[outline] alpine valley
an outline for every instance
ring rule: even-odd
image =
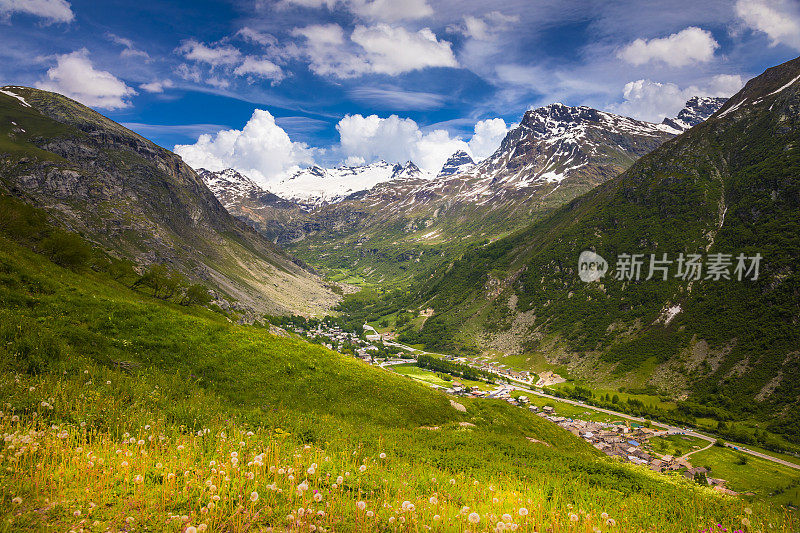
[[[341,92],[364,106],[377,100],[428,111],[469,101],[455,86],[488,93],[496,88],[462,65],[521,18],[493,11],[481,19],[459,12],[447,30],[400,26],[428,17],[428,2],[254,2],[246,10],[271,15],[202,43],[176,23],[201,19],[217,33],[237,3],[170,6],[159,1],[125,8],[131,35],[142,13],[175,13],[177,42],[140,50],[137,42],[106,30],[104,11],[77,1],[0,2],[4,32],[17,31],[19,19],[41,21],[24,36],[57,43],[99,32],[116,62],[140,66],[125,81],[91,63],[89,46],[65,55],[29,56],[34,66],[57,63],[26,86],[0,87],[0,532],[279,532],[794,533],[800,523],[800,57],[768,69],[729,98],[692,96],[678,115],[648,122],[589,107],[555,103],[526,110],[511,128],[502,123],[489,151],[456,150],[436,172],[406,156],[370,159],[291,139],[285,128],[333,130],[342,108],[317,113]],[[694,26],[665,38],[639,39],[615,51],[627,67],[689,36],[691,64],[709,62],[748,35],[737,27],[720,45],[710,32]],[[207,131],[245,109],[253,117],[244,128],[199,134],[195,145],[173,145],[183,158],[131,130],[168,136]],[[743,85],[738,74],[712,78],[731,90],[652,83],[659,91],[678,90],[674,110],[691,94],[731,94]],[[755,16],[777,56],[783,19],[740,2],[737,17]],[[94,106],[121,120],[163,113],[171,124],[117,123],[90,107]],[[424,141],[432,139],[413,120],[392,115],[390,122]],[[436,129],[446,142],[435,166],[455,147],[479,147]],[[365,133],[390,119],[349,115]],[[7,40],[11,69],[29,46]],[[312,163],[330,150],[343,162],[329,168]],[[164,32],[154,16],[135,38]],[[684,57],[663,56],[664,69],[686,66]],[[167,78],[142,77],[174,60]],[[386,80],[430,83],[407,91]],[[530,84],[528,68],[504,76]],[[553,71],[557,83],[589,85]],[[273,100],[276,114],[248,106]],[[274,36],[255,23],[286,26]],[[437,79],[454,97],[435,94]],[[208,112],[202,124],[184,120]]]
[[[464,150],[454,153],[436,176],[427,175],[411,162],[390,165],[383,161],[364,166],[329,169],[313,167],[282,180],[270,191],[295,204],[279,206],[246,177],[229,169],[218,173],[202,172],[207,185],[225,204],[229,211],[305,260],[311,261],[334,279],[356,276],[372,284],[387,286],[408,284],[414,275],[455,258],[468,249],[516,231],[627,169],[633,162],[687,128],[704,120],[725,103],[723,98],[692,98],[676,119],[665,119],[663,124],[653,124],[588,108],[554,104],[526,112],[517,126],[510,130],[495,153],[477,164]],[[214,178],[238,175],[238,180]],[[255,198],[265,198],[259,208]]]

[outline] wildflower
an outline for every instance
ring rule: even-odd
[[[506,513],[507,514],[503,514],[502,517],[501,517],[504,522],[511,522],[513,521],[513,517],[510,514]]]
[[[437,522],[441,520],[441,516],[437,514],[435,516],[434,514],[433,520]]]
[[[438,504],[438,500],[436,496],[431,496],[433,497],[430,497],[429,501],[431,505],[436,505]]]
[[[321,502],[323,498],[322,494],[318,492],[314,494],[314,500],[317,502]]]
[[[202,523],[197,526],[197,530],[200,532],[202,532],[206,531],[208,526],[206,524]]]
[[[609,519],[607,518],[609,517],[608,513],[604,512],[600,515],[603,520]]]
[[[474,524],[478,524],[480,521],[480,517],[478,513],[474,512],[473,512],[469,514],[468,519],[470,523]]]
[[[185,529],[185,533],[197,533],[197,528],[193,526],[189,526]]]
[[[613,527],[614,526],[617,524],[613,518],[609,518],[606,520],[606,524]]]
[[[77,510],[73,512],[73,516],[77,517],[81,516],[81,511],[79,510]]]
[[[315,468],[312,466],[307,469],[307,473],[310,475],[314,475],[315,473]]]
[[[362,473],[365,472],[367,468],[366,465],[362,465],[359,467],[359,471]]]
[[[22,499],[20,497],[16,497],[12,499],[12,503],[18,505],[22,503]]]
[[[336,480],[336,484],[341,485],[343,483],[344,479],[342,476],[338,476]]]
[[[374,516],[374,512],[370,510],[371,511],[367,511],[366,516],[372,518]]]
[[[742,518],[741,521],[742,525],[746,527],[748,527],[750,526],[750,522],[748,518]]]
[[[570,521],[575,522],[577,522],[579,519],[578,515],[571,513],[569,519],[570,517]]]
[[[753,514],[752,513],[752,509],[748,507],[746,507],[745,509],[744,507],[744,512],[749,515]]]
[[[518,514],[523,517],[524,517],[528,515],[528,510],[525,508],[523,507],[519,509]]]
[[[501,521],[496,523],[496,530],[499,531],[503,531],[505,528],[505,524]]]
[[[379,457],[380,459],[384,459],[386,458],[386,454],[382,452],[383,453],[380,453]]]
[[[366,507],[366,503],[363,501],[358,501],[357,503],[357,507],[358,509],[363,511]]]
[[[178,445],[177,448],[178,451],[180,451],[184,450],[184,445]]]

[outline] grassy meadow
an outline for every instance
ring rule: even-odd
[[[612,461],[550,422],[499,401],[458,399],[466,410],[456,409],[447,396],[411,380],[300,340],[271,335],[265,326],[239,325],[223,314],[158,299],[88,267],[75,271],[56,265],[43,256],[0,235],[0,515],[0,531],[420,531],[685,532],[723,524],[731,530],[795,532],[797,517],[780,507],[724,496],[675,476],[668,477]]]

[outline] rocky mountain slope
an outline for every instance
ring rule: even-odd
[[[193,170],[178,157],[79,103],[57,94],[23,87],[3,87],[0,96],[0,190],[48,211],[57,223],[82,235],[116,256],[131,259],[142,266],[154,263],[164,263],[195,280],[200,280],[216,290],[219,296],[246,309],[272,312],[323,313],[339,299],[317,276],[246,225],[231,216]]]
[[[770,69],[748,83],[713,116],[636,162],[628,171],[572,201],[524,231],[465,255],[462,260],[444,266],[412,298],[419,308],[436,310],[415,340],[439,349],[493,350],[508,354],[539,354],[584,379],[655,387],[689,395],[690,400],[735,418],[765,412],[777,417],[769,423],[771,429],[798,438],[800,383],[797,346],[800,317],[800,274],[797,267],[800,245],[800,58]],[[584,251],[602,275],[593,282],[583,281],[578,261]],[[699,272],[688,267],[695,253],[697,259]]]
[[[662,123],[663,124],[681,132],[689,129],[705,120],[722,107],[728,98],[716,97],[698,97],[696,96],[687,101],[686,106],[678,114],[675,118],[665,118]]]
[[[513,232],[622,172],[636,160],[681,132],[669,125],[648,123],[588,108],[553,104],[526,112],[519,125],[509,132],[493,155],[472,167],[463,154],[456,154],[435,179],[419,178],[383,182],[369,190],[312,211],[304,220],[289,225],[278,240],[299,256],[327,270],[345,269],[356,272],[373,282],[401,282],[443,260],[454,257],[475,244]],[[694,109],[692,117],[699,119],[714,106],[708,103]]]

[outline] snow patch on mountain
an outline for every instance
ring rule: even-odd
[[[465,150],[458,150],[448,159],[442,167],[437,176],[437,178],[447,176],[455,175],[466,171],[472,168],[475,164],[475,162],[471,156]]]
[[[662,124],[678,131],[679,133],[685,131],[707,119],[724,105],[728,98],[716,97],[702,97],[696,96],[689,99],[684,107],[675,118],[664,118]]]
[[[233,169],[226,169],[218,172],[214,172],[201,168],[196,171],[205,184],[219,200],[227,210],[228,209],[238,204],[241,199],[257,194],[265,192],[262,188],[249,178]]]
[[[296,172],[276,183],[270,185],[270,191],[281,197],[295,202],[308,209],[338,202],[355,193],[368,190],[382,182],[411,179],[430,179],[429,175],[417,167],[414,163],[409,161],[404,165],[387,163],[386,161],[380,161],[368,165],[354,166],[341,166],[334,168],[324,168],[316,165]]]

